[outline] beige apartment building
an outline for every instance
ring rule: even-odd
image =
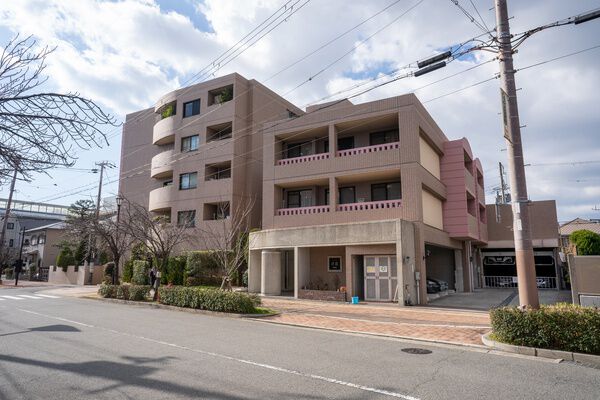
[[[251,227],[260,227],[262,184],[262,135],[258,132],[263,123],[302,113],[299,109],[255,80],[248,80],[237,74],[232,74],[171,92],[159,98],[154,107],[127,115],[123,131],[119,193],[129,200],[148,207],[150,211],[166,216],[174,222],[207,228],[221,229],[223,219],[227,219],[232,210],[251,201],[254,205],[251,215]]]
[[[475,257],[475,249],[487,242],[485,203],[481,163],[474,156],[466,139],[449,141],[415,95],[411,94],[357,105],[345,101],[311,107],[299,118],[264,124],[263,133],[262,231],[250,234],[249,291],[272,295],[291,295],[300,298],[348,299],[353,296],[372,301],[396,301],[400,304],[425,304],[430,296],[428,288],[432,280],[447,282],[449,290],[470,291],[478,284],[473,276],[480,258]]]

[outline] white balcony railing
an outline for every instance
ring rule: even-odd
[[[296,215],[317,214],[326,213],[330,211],[330,206],[326,205],[322,206],[301,207],[291,208],[285,208],[277,210],[277,215],[280,216]]]
[[[377,201],[342,204],[338,205],[337,210],[340,211],[352,211],[369,210],[384,209],[399,208],[401,205],[401,199],[395,199],[393,200]]]
[[[387,150],[394,149],[398,149],[400,146],[400,142],[391,142],[393,143],[388,143],[377,145],[356,148],[344,150],[337,151],[337,156],[341,157],[361,154],[365,154]]]
[[[318,160],[328,159],[329,157],[329,153],[321,153],[317,154],[314,154],[305,156],[289,158],[278,160],[277,165],[287,165],[300,163]]]

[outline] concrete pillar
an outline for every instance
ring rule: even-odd
[[[339,193],[338,189],[337,180],[335,177],[330,177],[329,182],[329,201],[330,209],[331,211],[335,211],[337,210],[337,206],[339,203]]]
[[[354,293],[355,279],[360,279],[360,277],[355,277],[355,271],[357,270],[356,261],[356,257],[352,253],[349,246],[345,246],[345,254],[343,268],[345,268],[346,286],[347,299],[351,299],[351,297],[357,295]]]
[[[471,242],[466,240],[463,244],[463,249],[462,253],[463,257],[463,282],[464,286],[463,287],[465,292],[470,292],[473,290],[472,263],[471,259],[472,255],[471,248]]]
[[[463,264],[462,251],[460,250],[454,250],[455,273],[455,284],[457,292],[463,292],[464,290]]]
[[[266,295],[281,295],[281,279],[282,266],[281,262],[282,260],[281,251],[273,250],[263,250],[261,260],[261,294]]]
[[[403,254],[402,241],[402,221],[397,219],[396,224],[396,248],[397,284],[396,297],[399,306],[405,306],[405,287]]]
[[[294,247],[294,297],[298,299],[298,294],[300,289],[308,284],[310,279],[310,248],[302,247]]]
[[[248,293],[261,293],[261,250],[251,250],[249,255],[248,264]]]
[[[336,156],[337,150],[337,134],[336,130],[335,125],[331,124],[329,126],[328,138],[329,146],[329,154],[330,159],[332,159]]]

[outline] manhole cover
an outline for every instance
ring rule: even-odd
[[[418,348],[403,348],[405,349],[401,349],[401,351],[411,354],[420,354],[418,355],[429,354],[433,352],[431,351],[426,349]]]

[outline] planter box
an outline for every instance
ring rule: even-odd
[[[319,290],[308,290],[300,289],[298,292],[298,298],[301,299],[317,300],[326,301],[333,301],[346,302],[346,292],[333,291]]]

